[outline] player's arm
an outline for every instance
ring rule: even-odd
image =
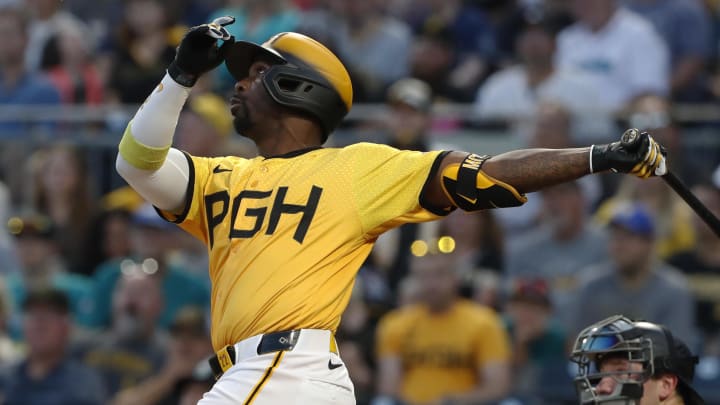
[[[226,16],[211,23],[191,28],[180,43],[175,59],[168,68],[168,72],[159,85],[140,108],[128,126],[119,145],[119,152],[116,162],[117,171],[133,188],[147,200],[159,208],[173,212],[181,212],[185,202],[185,197],[190,176],[189,162],[181,152],[170,147],[179,116],[192,87],[200,75],[218,66],[222,61],[222,47],[217,46],[218,38],[232,43],[232,38],[222,26],[232,23],[234,19]]]
[[[644,178],[654,175],[664,174],[665,168],[664,150],[647,133],[637,134],[640,138],[631,149],[619,141],[604,145],[595,145],[583,148],[549,149],[525,149],[512,151],[494,156],[480,156],[463,152],[453,152],[445,155],[436,172],[434,179],[426,184],[424,191],[425,202],[436,207],[456,206],[466,211],[517,206],[522,205],[526,200],[525,193],[537,191],[556,184],[573,180],[592,173],[610,170],[633,174]]]

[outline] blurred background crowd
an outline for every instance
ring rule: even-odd
[[[709,0],[0,0],[0,220],[0,404],[194,404],[213,382],[204,361],[211,353],[208,319],[210,290],[205,247],[156,215],[113,171],[117,144],[130,117],[162,77],[186,28],[228,14],[238,19],[229,29],[238,39],[260,42],[281,31],[302,31],[329,46],[346,63],[354,82],[356,108],[328,143],[330,147],[368,140],[414,150],[457,149],[493,154],[519,147],[563,148],[615,141],[626,127],[646,129],[668,149],[670,166],[717,216],[720,209],[720,3]],[[575,403],[568,352],[579,329],[615,313],[666,324],[701,356],[695,383],[711,404],[720,404],[720,241],[660,179],[643,180],[607,173],[533,193],[524,207],[472,213],[455,212],[438,222],[400,227],[382,236],[361,271],[336,338],[355,386],[359,405],[391,397],[407,405],[446,404],[456,394],[475,390],[487,403],[530,404]],[[233,132],[227,103],[233,82],[223,65],[197,83],[179,121],[175,146],[198,156],[255,155],[255,148]]]

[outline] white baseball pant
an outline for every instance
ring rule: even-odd
[[[355,405],[354,389],[346,368],[338,354],[330,350],[332,340],[332,347],[336,347],[332,333],[326,330],[302,329],[293,350],[275,352],[258,355],[257,350],[263,335],[251,337],[235,344],[235,364],[225,371],[209,392],[206,393],[197,405],[277,405],[281,404],[294,405]]]

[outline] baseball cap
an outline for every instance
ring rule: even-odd
[[[428,84],[421,80],[413,78],[405,78],[397,81],[390,86],[387,93],[387,98],[390,103],[400,103],[405,104],[419,111],[426,112],[430,109],[432,102],[432,90]]]
[[[642,204],[634,203],[633,204],[623,205],[617,208],[613,214],[609,222],[610,226],[621,228],[638,235],[648,237],[652,237],[655,232],[655,226],[653,217],[649,210]]]
[[[40,307],[44,307],[51,308],[62,314],[68,314],[70,310],[70,303],[66,294],[60,290],[52,288],[38,288],[29,290],[22,304],[23,311],[27,311],[33,308]]]
[[[191,97],[189,101],[188,106],[189,110],[196,114],[216,130],[220,135],[228,135],[232,130],[232,116],[227,112],[229,107],[225,101],[220,97],[211,93],[206,93]]]
[[[538,279],[518,279],[514,282],[509,295],[509,301],[522,302],[537,304],[547,307],[551,306],[549,283],[544,279]]]
[[[188,306],[181,309],[176,315],[171,324],[169,329],[172,335],[186,335],[199,337],[208,335],[207,323],[204,312],[201,308]]]
[[[133,225],[161,230],[175,229],[175,226],[161,217],[150,203],[144,203],[132,213],[131,222]]]

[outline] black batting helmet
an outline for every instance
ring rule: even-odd
[[[281,105],[310,114],[321,124],[325,139],[340,123],[349,111],[352,105],[353,90],[349,74],[340,60],[328,49],[316,40],[298,33],[286,32],[274,36],[261,45],[244,41],[237,41],[229,46],[225,54],[225,62],[229,71],[237,81],[248,77],[250,65],[260,56],[274,63],[263,76],[262,83],[274,101]]]

